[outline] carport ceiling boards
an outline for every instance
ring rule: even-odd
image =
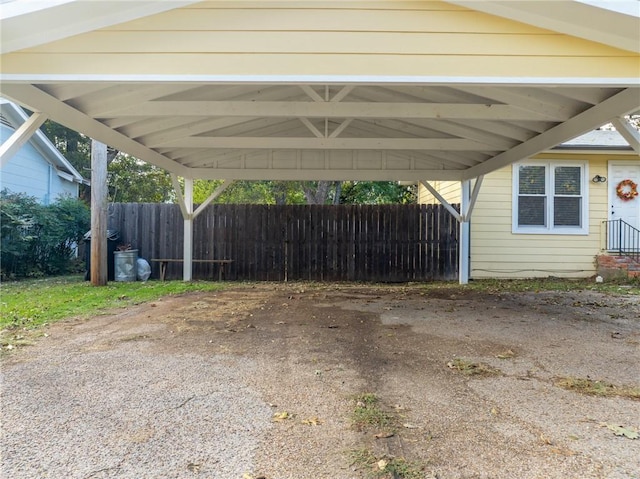
[[[464,180],[474,178],[551,147],[620,116],[640,109],[640,57],[633,45],[640,23],[633,15],[600,11],[602,18],[619,21],[615,34],[601,30],[605,20],[578,30],[568,20],[572,11],[596,13],[597,8],[572,1],[520,2],[522,6],[503,13],[505,2],[187,2],[118,2],[82,2],[65,0],[51,3],[50,8],[3,12],[2,95],[120,150],[187,178],[319,180]],[[62,14],[78,19],[67,27],[50,28]],[[22,34],[38,22],[45,26],[34,39]],[[432,42],[448,37],[450,44],[438,50]],[[328,27],[313,27],[314,17]],[[441,32],[443,22],[456,32]],[[468,45],[470,38],[487,45]],[[553,3],[558,5],[557,18],[553,18]]]

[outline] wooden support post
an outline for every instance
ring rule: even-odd
[[[107,145],[92,139],[91,148],[91,253],[90,259],[91,284],[95,286],[106,286],[108,281],[107,216]]]
[[[468,284],[469,279],[470,261],[470,224],[467,214],[463,214],[462,219],[459,223],[459,284]],[[468,212],[470,204],[470,180],[461,181],[461,206],[460,208],[462,212]]]
[[[187,215],[184,216],[184,236],[183,259],[183,281],[192,281],[193,248],[193,179],[188,178],[184,178],[184,203]]]

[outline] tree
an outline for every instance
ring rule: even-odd
[[[46,120],[41,128],[43,132],[58,150],[83,177],[90,178],[91,166],[91,141],[88,137],[54,122],[51,120]],[[89,187],[80,184],[79,195],[84,201],[89,201]]]
[[[159,203],[173,200],[174,194],[170,175],[167,171],[120,152],[108,166],[108,185],[110,201],[117,202],[133,203],[138,202],[145,203]]]
[[[90,226],[90,211],[83,201],[69,197],[62,197],[50,205],[40,205],[35,198],[22,194],[16,194],[3,190],[0,195],[1,254],[0,273],[3,278],[47,275],[67,273],[72,269],[72,259],[76,246]]]
[[[228,204],[304,204],[304,196],[297,182],[262,180],[264,181],[236,181],[215,200],[215,203]],[[222,184],[222,180],[194,180],[194,203],[198,204],[204,202],[216,188]]]
[[[349,204],[406,204],[415,203],[416,199],[416,185],[402,185],[396,182],[370,182],[348,181],[342,183],[342,191],[340,197],[340,203]]]

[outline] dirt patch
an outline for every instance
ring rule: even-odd
[[[395,477],[381,466],[401,458],[427,478],[640,478],[640,441],[613,432],[617,425],[632,433],[640,427],[640,402],[628,396],[597,397],[558,387],[558,378],[583,378],[629,388],[640,387],[640,300],[634,296],[609,296],[592,292],[484,293],[455,288],[431,289],[418,285],[385,287],[354,285],[280,284],[265,283],[166,299],[89,321],[60,323],[49,328],[47,338],[4,359],[3,410],[3,440],[3,470],[6,477],[128,477],[141,466],[145,477],[293,478],[334,478]],[[101,454],[84,450],[75,442],[66,448],[63,432],[42,424],[51,418],[44,410],[58,400],[42,377],[74,364],[68,375],[80,374],[95,361],[114,361],[102,374],[112,374],[121,362],[120,376],[104,380],[108,387],[135,390],[135,398],[114,394],[108,408],[139,408],[146,421],[129,418],[109,427],[100,436]],[[377,406],[391,422],[382,431],[373,426],[359,427],[353,424],[354,400],[364,394],[375,395]],[[28,442],[40,430],[48,431],[39,447],[64,459],[47,463],[50,474],[35,475],[38,454]],[[199,441],[198,455],[189,455],[166,447],[172,431],[187,442],[190,435]],[[98,380],[76,405],[79,413],[59,428],[81,421],[83,408],[92,409],[91,394],[105,394]],[[226,401],[243,407],[214,421],[205,415]],[[19,379],[41,383],[37,388],[13,387]],[[179,423],[172,414],[191,412]],[[95,463],[74,475],[89,459]],[[354,461],[359,454],[376,461]],[[152,404],[167,400],[166,408]],[[30,414],[26,424],[18,416]],[[477,368],[491,373],[475,374]]]

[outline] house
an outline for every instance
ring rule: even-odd
[[[640,233],[640,195],[636,196],[640,183],[640,156],[618,131],[598,129],[577,137],[551,149],[488,174],[484,177],[470,221],[469,278],[588,277],[597,274],[609,275],[622,269],[632,276],[640,274]],[[461,203],[461,182],[434,181],[429,184],[449,203]],[[422,184],[419,189],[419,202],[427,204],[437,202],[436,197]]]
[[[293,2],[198,0],[139,2],[70,0],[62,2],[7,2],[0,13],[1,93],[33,111],[34,124],[46,117],[96,139],[93,171],[94,230],[105,229],[99,220],[104,217],[106,180],[106,144],[171,172],[184,223],[182,256],[184,279],[190,281],[193,264],[193,222],[203,210],[193,206],[193,180],[214,179],[226,181],[204,203],[212,202],[231,182],[239,180],[368,181],[461,181],[466,189],[478,179],[640,109],[640,14],[635,0],[620,2],[561,0],[540,2],[449,0],[346,2],[323,0]],[[510,228],[511,211],[501,205],[487,215],[496,220],[495,228]],[[105,258],[102,234],[91,244],[97,257]],[[459,217],[461,233],[468,230],[470,215],[465,209]],[[597,166],[586,165],[578,169],[582,176]],[[106,277],[95,278],[95,284],[106,284]],[[580,196],[578,208],[587,198]]]
[[[0,190],[6,189],[14,193],[22,193],[34,197],[41,203],[46,205],[55,201],[58,197],[68,195],[74,197],[78,196],[79,187],[80,183],[89,184],[82,176],[64,157],[41,131],[37,130],[23,146],[12,156],[2,160],[0,167]],[[29,117],[22,108],[0,97],[0,144],[4,144],[11,135],[26,122]]]

